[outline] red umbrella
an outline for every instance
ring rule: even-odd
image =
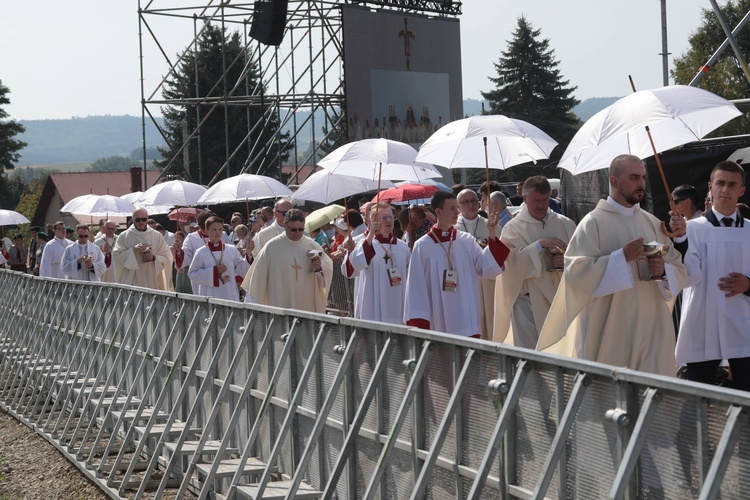
[[[199,214],[204,212],[205,210],[199,208],[187,207],[182,208],[178,208],[171,211],[168,215],[169,220],[184,222],[188,222],[196,219]]]
[[[430,196],[440,189],[436,185],[414,184],[403,184],[403,185],[385,190],[379,193],[379,200],[385,202],[400,202],[432,197]],[[373,203],[377,201],[378,197],[377,195],[372,199]]]

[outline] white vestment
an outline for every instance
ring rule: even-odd
[[[248,272],[249,279],[242,283],[247,292],[245,301],[269,305],[276,307],[325,313],[328,291],[332,277],[333,264],[331,260],[314,240],[306,236],[297,241],[291,241],[285,232],[269,241],[263,248]],[[322,272],[315,273],[307,252],[312,250],[319,252],[321,256]]]
[[[131,227],[119,235],[112,252],[115,266],[115,279],[118,283],[160,290],[170,290],[171,278],[172,254],[163,237],[159,232],[149,227],[144,231],[138,231],[135,226]],[[144,262],[142,254],[135,251],[134,247],[139,243],[143,243],[151,247],[151,251],[154,261]]]
[[[207,246],[198,249],[194,255],[188,273],[191,283],[198,286],[198,295],[229,300],[240,301],[238,277],[242,280],[249,268],[248,263],[234,246],[221,243],[217,250],[212,250]],[[229,277],[229,281],[223,284],[216,267],[222,263],[227,269],[224,275]]]
[[[265,227],[253,237],[254,247],[252,254],[253,259],[257,259],[260,252],[267,243],[272,239],[284,233],[285,233],[285,228],[277,223],[275,219],[273,219],[271,224],[267,227]]]
[[[94,244],[100,248],[100,251],[106,241],[110,248],[110,254],[109,259],[107,259],[107,255],[102,251],[105,260],[106,270],[101,277],[101,282],[115,282],[114,264],[114,260],[111,253],[114,248],[117,239],[117,235],[110,239],[105,237],[104,233],[100,233],[102,236],[94,240]],[[107,264],[107,260],[110,262]]]
[[[492,334],[494,327],[495,289],[496,278],[480,279],[480,298],[482,306],[482,333],[481,338],[488,340],[492,338]],[[454,229],[471,234],[482,245],[486,245],[489,238],[489,232],[486,219],[478,214],[474,220],[467,220],[460,214]]]
[[[374,238],[371,245],[364,241],[358,245],[349,257],[352,266],[359,274],[357,279],[358,285],[354,301],[354,317],[369,320],[402,325],[403,321],[403,311],[406,285],[406,281],[411,253],[407,244],[393,236],[389,243],[382,243]],[[388,273],[390,269],[396,269],[400,281],[392,287]],[[387,253],[389,262],[384,261]]]
[[[428,320],[429,329],[464,336],[481,335],[481,303],[479,295],[479,278],[487,279],[495,277],[504,271],[491,251],[492,245],[500,245],[496,239],[483,250],[471,235],[451,228],[449,242],[438,243],[433,233],[438,230],[434,228],[428,234],[416,241],[411,258],[407,282],[404,319],[405,324],[411,320]],[[457,286],[455,291],[443,291],[444,273],[450,269],[448,254],[453,268],[457,275]]]
[[[49,277],[62,279],[66,277],[62,267],[63,256],[66,248],[74,243],[67,239],[55,237],[45,245],[40,265],[39,275],[43,277]]]
[[[688,274],[687,287],[683,292],[682,313],[676,350],[676,361],[681,364],[714,360],[750,357],[750,329],[747,324],[750,319],[750,297],[744,294],[728,297],[718,288],[719,280],[733,272],[750,276],[750,222],[746,219],[743,227],[715,227],[704,216],[687,223],[688,249],[684,259]]]
[[[506,271],[497,278],[496,286],[495,319],[493,340],[531,349],[536,347],[540,332],[561,279],[563,272],[551,270],[550,258],[538,242],[542,238],[557,238],[568,244],[576,228],[575,223],[569,219],[550,210],[542,221],[532,217],[524,203],[518,213],[503,229],[501,239],[511,250],[506,265]],[[512,324],[512,339],[508,335],[511,329]]]
[[[625,207],[609,199],[600,201],[595,209],[584,217],[575,231],[565,254],[565,268],[562,279],[541,332],[537,348],[545,351],[673,377],[675,370],[674,350],[675,334],[668,303],[684,286],[686,274],[680,255],[660,229],[660,221],[637,206]],[[669,252],[663,256],[665,263],[666,281],[641,281],[636,263],[625,259],[623,246],[638,238],[643,238],[645,243],[656,241],[667,245]]]
[[[194,253],[199,249],[205,246],[209,240],[208,235],[199,230],[192,233],[188,234],[183,243],[182,249],[184,253],[182,268],[187,270],[190,266]],[[226,234],[222,230],[222,242],[226,244],[230,244],[232,243]],[[198,285],[191,282],[191,286],[194,294],[198,295]]]
[[[67,247],[64,253],[63,260],[63,270],[66,276],[70,279],[84,281],[101,281],[102,276],[107,269],[105,263],[104,256],[98,246],[91,242],[87,242],[83,245],[75,243]],[[90,256],[93,265],[90,269],[84,264],[78,264],[78,258],[83,255]]]
[[[360,293],[359,289],[360,283],[359,277],[360,273],[351,264],[351,253],[347,251],[346,252],[340,268],[341,272],[345,278],[354,279],[353,288],[353,306],[355,311],[357,308],[357,298]],[[357,236],[352,236],[352,240],[356,248],[366,237],[367,233],[364,233]]]

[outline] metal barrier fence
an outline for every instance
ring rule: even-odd
[[[0,400],[3,407],[47,439],[113,498],[172,495],[225,498],[428,499],[461,498],[749,498],[747,409],[750,399],[741,393],[464,338],[342,318],[154,292],[130,287],[41,279],[0,271]]]

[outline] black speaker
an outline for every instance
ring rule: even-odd
[[[250,32],[250,36],[259,42],[268,45],[278,46],[283,39],[286,21],[288,6],[288,0],[259,1],[254,2],[254,10]]]

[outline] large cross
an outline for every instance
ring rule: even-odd
[[[404,38],[404,54],[406,59],[407,71],[410,67],[410,39],[416,38],[414,32],[408,29],[408,18],[404,17],[404,29],[398,32],[398,36]]]
[[[295,270],[295,281],[299,280],[298,279],[298,271],[302,269],[302,266],[298,265],[296,259],[295,257],[294,262],[294,264],[290,267]]]

